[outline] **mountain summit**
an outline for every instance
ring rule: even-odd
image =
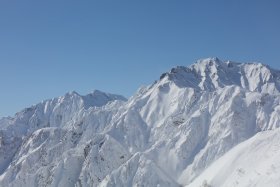
[[[178,86],[183,87],[192,87],[201,90],[213,91],[219,88],[223,88],[226,86],[234,85],[239,86],[250,91],[255,91],[265,93],[279,93],[280,89],[280,71],[275,70],[266,65],[259,63],[247,63],[243,64],[229,61],[224,62],[216,58],[209,58],[207,59],[199,60],[194,64],[188,67],[179,67],[171,69],[171,71],[162,75],[161,78],[164,79],[165,77],[169,80],[173,80]]]
[[[279,132],[280,122],[280,72],[260,63],[237,63],[229,61],[224,62],[216,58],[209,58],[198,61],[189,67],[177,67],[168,72],[161,75],[159,80],[149,86],[139,89],[136,94],[127,100],[122,96],[95,91],[83,97],[75,92],[71,92],[61,97],[45,101],[23,110],[11,118],[4,118],[0,120],[0,186],[73,186],[77,187],[92,186],[201,186],[280,186],[280,166],[277,159],[280,154],[278,142],[280,138]]]

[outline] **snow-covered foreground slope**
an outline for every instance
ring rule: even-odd
[[[183,186],[200,179],[200,174],[207,170],[216,161],[239,144],[250,139],[260,132],[265,131],[277,132],[280,125],[280,72],[262,64],[242,64],[231,62],[223,62],[216,58],[209,58],[198,62],[188,67],[177,67],[162,75],[159,80],[150,86],[139,89],[137,93],[128,100],[120,96],[96,91],[86,96],[82,96],[74,92],[69,93],[62,97],[45,101],[19,112],[12,118],[4,118],[0,120],[0,186]],[[248,183],[239,183],[239,186],[246,186]],[[264,183],[256,183],[258,187]]]
[[[280,155],[280,130],[276,129],[278,130],[261,132],[257,134],[253,137],[241,143],[229,151],[223,156],[217,160],[189,185],[187,187],[195,187],[199,186],[203,184],[207,184],[211,186],[220,186],[218,187],[226,186],[271,186],[275,187],[280,186],[280,179],[279,175],[280,171],[280,165],[279,161]]]

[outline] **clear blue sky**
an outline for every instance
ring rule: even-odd
[[[177,65],[188,65],[201,58],[216,56],[223,60],[231,60],[243,62],[256,61],[265,63],[280,70],[280,0],[176,0],[81,0],[31,0],[2,0],[0,6],[0,116],[12,115],[23,108],[39,102],[44,99],[60,96],[69,91],[75,90],[83,95],[94,89],[121,94],[127,97],[131,96],[139,86],[150,84],[164,72]]]

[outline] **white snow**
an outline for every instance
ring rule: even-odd
[[[277,130],[260,132],[251,138],[239,144],[229,151],[223,156],[217,160],[189,185],[186,186],[191,187],[195,187],[200,186],[207,181],[207,184],[211,186],[220,186],[218,187],[228,186],[280,186],[280,177],[279,179],[280,165],[279,161],[280,155],[280,129],[275,129]]]
[[[223,62],[216,58],[203,59],[188,67],[178,67],[160,76],[160,80],[149,86],[140,88],[137,93],[128,100],[121,96],[95,91],[83,97],[75,92],[68,93],[64,96],[44,101],[21,111],[11,118],[0,119],[0,186],[137,186],[169,186],[202,185],[205,180],[213,186],[272,186],[279,185],[280,172],[276,159],[279,153],[276,149],[279,141],[280,111],[280,72],[260,63],[248,63],[244,64],[227,61]],[[253,158],[257,160],[258,164],[250,164]]]

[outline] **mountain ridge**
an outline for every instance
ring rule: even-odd
[[[214,58],[210,58],[198,60],[197,62],[187,67],[183,66],[179,66],[170,70],[172,71],[162,74],[161,79],[166,77],[170,80],[173,80],[178,86],[187,87],[193,87],[200,90],[205,90],[212,91],[218,88],[231,85],[237,85],[250,91],[269,92],[278,94],[280,90],[280,71],[272,68],[266,65],[259,63],[240,63],[229,61],[224,62],[216,57]],[[264,86],[263,88],[260,86]]]
[[[223,62],[216,58],[203,59],[188,67],[178,67],[163,75],[153,84],[139,89],[136,94],[126,100],[123,96],[108,94],[98,91],[82,96],[75,92],[68,93],[64,96],[46,101],[17,113],[14,118],[1,118],[0,123],[0,186],[124,186],[182,186],[190,184],[213,163],[239,144],[257,135],[262,131],[279,129],[280,123],[280,103],[279,86],[280,75],[278,71],[261,64],[245,64],[229,62]]]

